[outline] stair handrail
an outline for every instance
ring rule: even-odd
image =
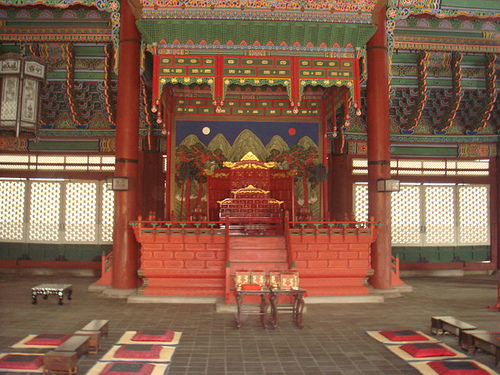
[[[500,310],[500,277],[498,280],[498,299],[496,305],[488,306],[488,308],[492,309],[496,309]]]
[[[229,228],[230,222],[230,216],[226,214],[225,219],[225,252],[226,268],[230,268],[230,242],[229,244],[230,238],[230,232]]]
[[[285,245],[287,257],[287,260],[288,268],[291,269],[295,268],[295,262],[292,255],[291,246],[290,222],[289,217],[289,212],[285,210],[284,219],[284,229]]]
[[[110,286],[112,282],[113,262],[113,253],[112,250],[109,254],[105,255],[104,251],[101,256],[101,276],[99,280],[94,283],[97,285],[105,285]]]
[[[102,262],[101,263],[101,271],[103,276],[112,266],[113,264],[113,252],[111,251],[110,253],[106,255],[102,255],[101,258]]]
[[[392,270],[396,276],[397,277],[399,278],[400,268],[400,260],[398,256],[395,256],[397,257],[391,255],[391,266]]]

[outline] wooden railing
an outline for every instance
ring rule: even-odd
[[[498,299],[496,305],[491,306],[487,306],[491,309],[496,309],[500,310],[500,277],[498,280]]]
[[[400,260],[398,256],[394,257],[395,256],[391,256],[391,286],[395,287],[396,286],[405,286],[406,284],[401,280],[400,275]]]
[[[111,285],[112,281],[113,261],[113,252],[111,252],[107,255],[102,255],[101,258],[101,276],[99,280],[94,283],[97,285]]]
[[[285,245],[287,254],[287,258],[288,268],[291,269],[295,268],[295,262],[293,258],[291,248],[291,244],[289,220],[289,211],[285,212],[285,213],[283,221],[284,221],[284,229]]]
[[[289,221],[289,215],[285,214],[283,219],[277,218],[268,219],[262,222],[279,232],[278,234],[284,234],[289,245],[291,236],[300,235],[300,236],[309,235],[350,236],[348,235],[364,236],[375,235],[382,224],[374,221],[359,222],[355,221],[340,222],[338,221]],[[130,223],[138,237],[142,235],[224,235],[228,237],[233,226],[237,226],[239,222],[250,225],[259,224],[260,220],[257,218],[252,218],[248,221],[241,219],[240,221],[226,217],[224,221],[149,221],[139,220]]]
[[[162,235],[222,235],[226,233],[224,222],[204,221],[144,221],[139,219],[139,221],[129,222],[136,234],[136,237],[139,239],[141,235],[155,235],[153,236]]]
[[[230,236],[229,238],[230,230],[229,232],[230,224],[230,219],[229,215],[226,215],[225,218],[225,226],[224,224],[225,230],[225,252],[226,268],[229,269],[230,265]]]
[[[399,278],[399,264],[400,262],[399,257],[397,257],[391,256],[391,269],[393,273],[394,273],[397,278]]]
[[[309,221],[305,222],[293,221],[288,222],[288,228],[291,236],[298,235],[302,236],[307,235],[314,235],[343,236],[343,237],[355,235],[359,240],[361,236],[369,236],[376,237],[379,227],[383,224],[373,221],[362,222],[352,221],[341,222],[333,221]]]

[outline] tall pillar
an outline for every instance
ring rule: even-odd
[[[389,124],[389,93],[388,56],[386,26],[386,10],[385,6],[378,11],[377,20],[377,30],[367,44],[367,123],[368,169],[369,216],[382,223],[376,243],[372,244],[371,262],[374,273],[369,282],[374,289],[389,289],[391,285],[391,249],[390,192],[376,192],[377,179],[390,179],[390,147]]]
[[[121,21],[119,55],[116,130],[115,176],[127,177],[129,181],[129,190],[115,192],[115,204],[113,250],[113,269],[112,288],[117,289],[135,289],[137,285],[138,254],[137,245],[132,229],[129,225],[130,221],[137,220],[138,194],[138,172],[139,138],[138,134],[139,126],[140,70],[140,54],[141,38],[135,23],[135,20],[127,0],[121,0]]]

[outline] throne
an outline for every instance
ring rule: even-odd
[[[278,221],[282,222],[283,213],[288,210],[294,218],[294,181],[295,171],[277,169],[275,162],[261,162],[253,153],[249,152],[239,162],[225,162],[223,168],[213,171],[205,171],[207,178],[208,217],[210,221],[225,220],[226,214],[236,229],[236,223],[245,221],[246,233],[251,225],[256,225],[263,222],[273,223]],[[258,226],[254,231],[259,232]]]
[[[219,217],[221,221],[229,220],[229,229],[231,234],[262,234],[281,234],[282,228],[283,212],[281,208],[283,202],[269,197],[269,192],[259,188],[250,185],[244,188],[231,190],[232,197],[218,202],[220,204]]]

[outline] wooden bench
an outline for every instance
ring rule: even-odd
[[[466,351],[470,354],[474,354],[474,340],[472,336],[472,334],[479,333],[488,333],[488,331],[484,330],[465,330],[460,333],[459,340],[461,349],[465,350]]]
[[[54,351],[57,352],[76,352],[78,358],[88,353],[90,337],[86,336],[74,335],[57,347]]]
[[[55,349],[49,352],[44,355],[44,372],[59,372],[68,373],[69,375],[73,375],[77,373],[77,362],[80,357],[87,353],[88,353],[90,336],[84,336],[76,335],[71,337],[60,345]]]
[[[44,355],[43,360],[44,366],[43,373],[58,372],[68,373],[70,375],[77,375],[77,364],[78,358],[76,352],[67,352],[49,351]]]
[[[88,343],[89,349],[89,353],[97,354],[99,352],[101,344],[102,331],[79,330],[74,332],[74,335],[87,336],[90,338]]]
[[[491,354],[495,356],[495,366],[497,366],[500,360],[500,341],[498,338],[498,334],[493,334],[488,332],[476,331],[478,332],[471,333],[473,350],[474,353],[480,350],[487,353]]]
[[[462,333],[464,331],[471,330],[475,330],[477,327],[467,323],[459,320],[451,316],[437,316],[435,317],[431,317],[431,334],[435,335],[449,333],[454,335],[459,338],[459,345],[461,345]]]
[[[101,331],[102,335],[106,335],[107,337],[108,332],[109,320],[98,319],[94,320],[93,320],[80,330],[83,331]]]

